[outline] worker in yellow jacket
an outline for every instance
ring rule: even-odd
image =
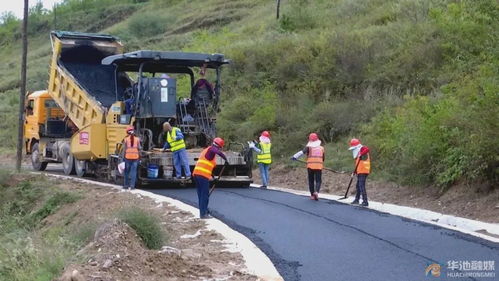
[[[272,162],[271,151],[271,146],[272,146],[270,138],[270,133],[267,131],[263,131],[259,137],[259,141],[256,145],[253,141],[248,142],[250,148],[254,150],[258,153],[257,156],[257,163],[259,167],[262,183],[261,188],[266,189],[268,185],[269,181],[269,167]]]

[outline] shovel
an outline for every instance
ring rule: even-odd
[[[217,178],[213,180],[212,185],[210,188],[209,195],[210,197],[212,193],[215,189],[216,185],[219,181],[223,173],[225,168],[227,165],[224,164]]]
[[[339,198],[338,200],[342,200],[347,199],[348,193],[349,190],[353,181],[354,176],[357,170],[358,166],[360,163],[360,158],[356,165],[354,171],[352,172],[350,180],[346,191],[344,197]]]
[[[342,171],[338,171],[325,167],[322,168],[325,170],[330,171],[334,173],[343,174],[346,172]],[[296,159],[296,161],[307,164],[308,163],[304,161],[299,159]]]

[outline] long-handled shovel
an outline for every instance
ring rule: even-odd
[[[213,180],[211,187],[210,188],[209,195],[210,197],[212,193],[215,189],[216,185],[219,181],[223,173],[225,168],[228,165],[224,165],[221,170],[217,178]]]
[[[338,171],[325,167],[322,168],[325,170],[330,171],[334,173],[343,174],[346,172],[342,171]],[[299,159],[296,159],[296,161],[307,164],[307,162]]]
[[[347,196],[350,188],[353,181],[354,176],[360,162],[360,158],[356,165],[354,171],[352,172],[350,180],[346,191],[344,197],[338,199],[341,200],[347,199]]]

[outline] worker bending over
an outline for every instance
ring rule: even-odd
[[[311,196],[310,198],[314,200],[318,200],[318,193],[319,195],[322,179],[322,173],[323,165],[325,157],[325,153],[324,149],[321,145],[321,141],[316,133],[310,133],[308,140],[309,140],[305,148],[293,155],[292,160],[296,160],[305,154],[307,155],[307,167],[308,175],[309,189]]]
[[[216,166],[216,155],[218,155],[225,160],[225,165],[229,165],[227,159],[225,155],[221,150],[224,145],[224,140],[218,137],[213,140],[212,145],[204,149],[201,153],[194,169],[193,174],[198,196],[198,204],[200,212],[200,219],[206,219],[211,217],[209,213],[208,207],[209,201],[209,190],[210,188],[209,183],[212,178],[212,174],[213,170]]]
[[[163,122],[163,130],[165,134],[165,138],[166,140],[164,144],[163,149],[170,149],[173,153],[173,162],[175,169],[175,178],[180,179],[182,175],[182,168],[184,171],[185,176],[188,180],[191,176],[191,172],[190,170],[184,137],[180,129],[176,127],[172,127],[169,122]]]
[[[269,181],[269,167],[272,162],[271,155],[271,146],[270,133],[264,130],[259,138],[259,142],[255,145],[254,141],[248,142],[250,148],[251,148],[257,152],[257,163],[259,167],[262,183],[261,188],[266,189],[268,185]]]
[[[354,138],[350,142],[350,146],[349,150],[351,150],[355,161],[354,166],[355,164],[354,174],[358,175],[357,176],[356,191],[356,195],[355,200],[350,204],[359,204],[359,199],[362,194],[362,206],[368,206],[368,202],[366,190],[365,186],[367,177],[370,172],[370,161],[369,148],[361,144],[359,140]]]

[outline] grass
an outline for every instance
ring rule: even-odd
[[[0,169],[0,280],[27,281],[35,280],[44,281],[52,280],[58,276],[64,267],[73,257],[79,247],[83,243],[81,239],[71,239],[72,235],[68,228],[64,226],[50,228],[44,231],[40,231],[40,221],[54,213],[64,205],[74,202],[81,198],[79,194],[67,192],[61,192],[43,177],[24,177],[14,174],[11,170]]]
[[[152,249],[159,249],[165,244],[166,237],[160,226],[159,221],[157,218],[141,209],[134,207],[124,209],[120,210],[118,216],[123,222],[127,223],[130,227],[134,229],[138,235],[142,240],[147,248]]]
[[[28,225],[35,226],[45,218],[54,213],[63,205],[75,202],[82,197],[74,193],[66,192],[57,192],[50,197],[44,204],[44,205],[35,212],[28,217]]]

